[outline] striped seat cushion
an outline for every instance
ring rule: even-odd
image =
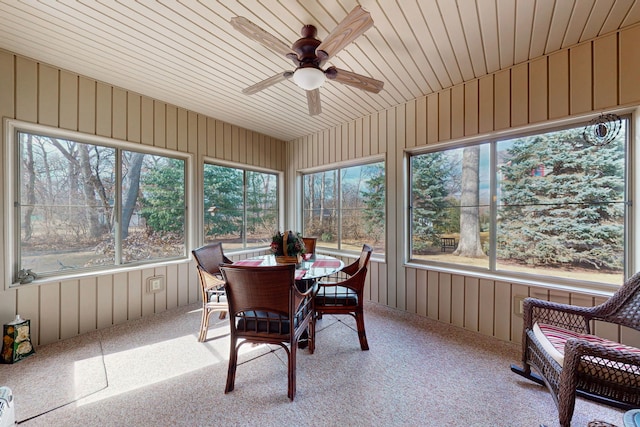
[[[533,328],[534,334],[545,350],[549,355],[561,365],[563,366],[565,345],[566,341],[571,338],[577,338],[612,349],[616,349],[625,352],[637,353],[640,354],[640,349],[592,335],[588,334],[584,334],[545,324],[540,324],[536,323]]]

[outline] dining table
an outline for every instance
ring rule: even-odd
[[[295,278],[296,282],[303,282],[315,280],[324,277],[329,276],[341,270],[344,266],[344,262],[337,258],[327,255],[317,254],[313,255],[309,254],[304,254],[312,256],[303,256],[302,261],[296,265]],[[275,255],[268,254],[240,260],[234,261],[233,265],[260,266],[272,266],[279,265]]]

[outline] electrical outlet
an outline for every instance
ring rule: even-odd
[[[148,278],[147,283],[147,289],[149,293],[153,293],[160,292],[164,290],[164,277],[162,276],[154,276],[156,277],[152,277]]]
[[[528,297],[524,296],[514,296],[513,301],[513,312],[515,315],[522,316],[523,314],[523,300]]]

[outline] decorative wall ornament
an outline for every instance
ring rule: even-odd
[[[601,114],[600,116],[590,121],[584,128],[583,135],[585,142],[595,146],[601,146],[611,143],[618,135],[622,126],[622,120],[617,114]]]

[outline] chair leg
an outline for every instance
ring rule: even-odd
[[[357,311],[355,314],[357,328],[359,340],[361,346],[361,350],[365,351],[370,349],[369,348],[366,336],[363,311]]]
[[[203,307],[201,323],[200,331],[198,339],[199,342],[204,342],[206,339],[211,311],[204,307]]]
[[[233,391],[235,383],[235,378],[237,363],[237,351],[236,340],[232,339],[230,347],[230,354],[227,379],[225,390],[225,394],[226,393]]]
[[[296,341],[290,345],[289,351],[288,372],[288,396],[291,401],[293,401],[296,393],[296,358],[297,348],[298,346]]]

